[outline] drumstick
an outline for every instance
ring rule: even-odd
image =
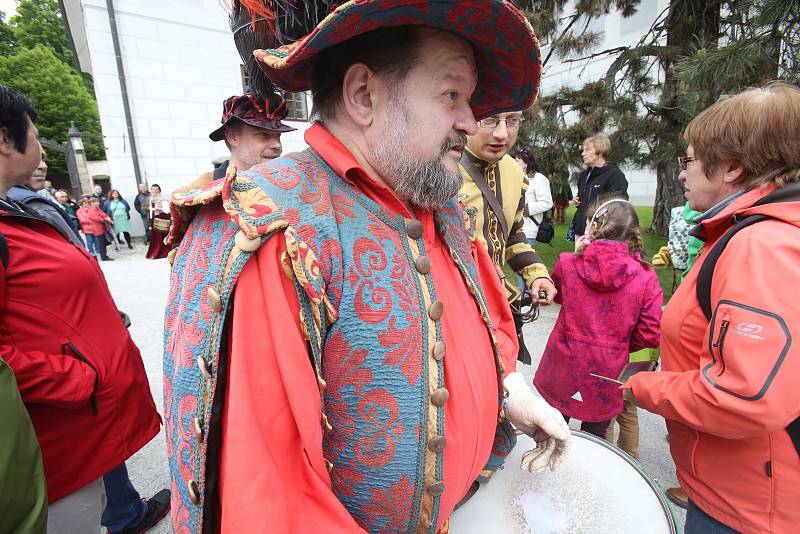
[[[594,373],[590,373],[590,376],[608,381],[613,382],[619,385],[623,385],[623,382],[620,381],[612,378],[600,375]]]

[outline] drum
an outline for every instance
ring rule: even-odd
[[[555,472],[548,470],[532,474],[519,469],[522,454],[534,446],[533,440],[525,435],[518,435],[518,443],[507,459],[504,468],[497,471],[488,483],[482,486],[469,501],[452,514],[449,530],[451,534],[479,534],[494,533],[525,534],[600,533],[677,534],[676,523],[667,500],[661,489],[633,459],[606,441],[582,431],[572,429],[573,439],[570,449]]]

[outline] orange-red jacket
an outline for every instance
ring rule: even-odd
[[[710,324],[700,309],[696,295],[697,275],[706,256],[701,256],[669,302],[662,321],[662,372],[636,374],[627,384],[642,407],[666,418],[671,451],[679,480],[689,496],[703,511],[730,527],[743,532],[772,533],[797,532],[800,527],[800,457],[784,427],[800,415],[800,201],[753,205],[776,188],[772,185],[764,190],[754,189],[736,199],[719,214],[702,223],[708,250],[732,224],[732,217],[763,213],[779,220],[765,220],[740,230],[730,241],[716,264],[711,292],[712,316]],[[785,188],[800,190],[800,184],[794,183]]]

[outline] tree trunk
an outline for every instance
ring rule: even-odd
[[[670,213],[671,209],[685,203],[684,194],[684,188],[677,178],[679,171],[676,164],[666,163],[657,167],[657,188],[656,199],[653,211],[653,221],[650,230],[655,233],[663,236],[667,236],[670,219]]]
[[[686,119],[679,108],[678,100],[680,88],[674,75],[672,60],[666,60],[661,63],[665,73],[660,103],[661,107],[660,117],[665,130],[676,137],[662,140],[673,149],[667,158],[657,164],[657,189],[651,231],[661,235],[667,235],[671,208],[683,203],[683,186],[677,181],[678,173],[676,159],[682,151],[682,135]],[[690,47],[698,38],[708,41],[716,41],[719,37],[721,0],[673,0],[666,20],[667,34],[667,45],[681,47],[683,51],[682,56],[690,54]]]

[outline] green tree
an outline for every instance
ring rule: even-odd
[[[5,56],[10,54],[12,50],[14,42],[13,31],[12,29],[6,21],[6,14],[0,9],[0,56]]]
[[[47,140],[62,143],[68,141],[68,132],[70,121],[74,121],[82,135],[88,159],[92,160],[105,159],[104,150],[97,106],[96,102],[78,75],[58,58],[49,47],[37,46],[31,49],[18,51],[15,55],[0,57],[0,78],[4,85],[14,87],[28,96],[36,106],[38,115],[37,126],[41,136]],[[65,169],[63,158],[50,158],[49,162],[55,171],[61,171]]]
[[[58,0],[20,0],[17,9],[16,15],[12,16],[9,22],[13,31],[15,46],[18,50],[29,49],[40,44],[51,48],[57,57],[66,64],[71,66],[75,65],[74,55],[71,44],[67,36],[61,8]]]
[[[636,12],[640,0],[580,0],[570,3],[565,0],[528,0],[517,2],[526,12],[540,35],[550,43],[545,62],[555,54],[563,62],[579,62],[605,56],[614,58],[605,76],[578,88],[564,88],[545,95],[529,113],[535,120],[527,122],[520,136],[538,148],[546,171],[561,172],[580,167],[580,145],[583,138],[601,130],[612,133],[613,161],[653,168],[657,173],[657,190],[652,230],[666,235],[670,208],[683,203],[683,189],[678,180],[676,158],[686,150],[681,134],[691,118],[722,95],[777,78],[798,82],[798,54],[800,50],[800,5],[794,0],[675,0],[661,13],[655,14],[650,29],[637,44],[596,51],[602,35],[590,30],[592,20],[615,9],[627,17]]]

